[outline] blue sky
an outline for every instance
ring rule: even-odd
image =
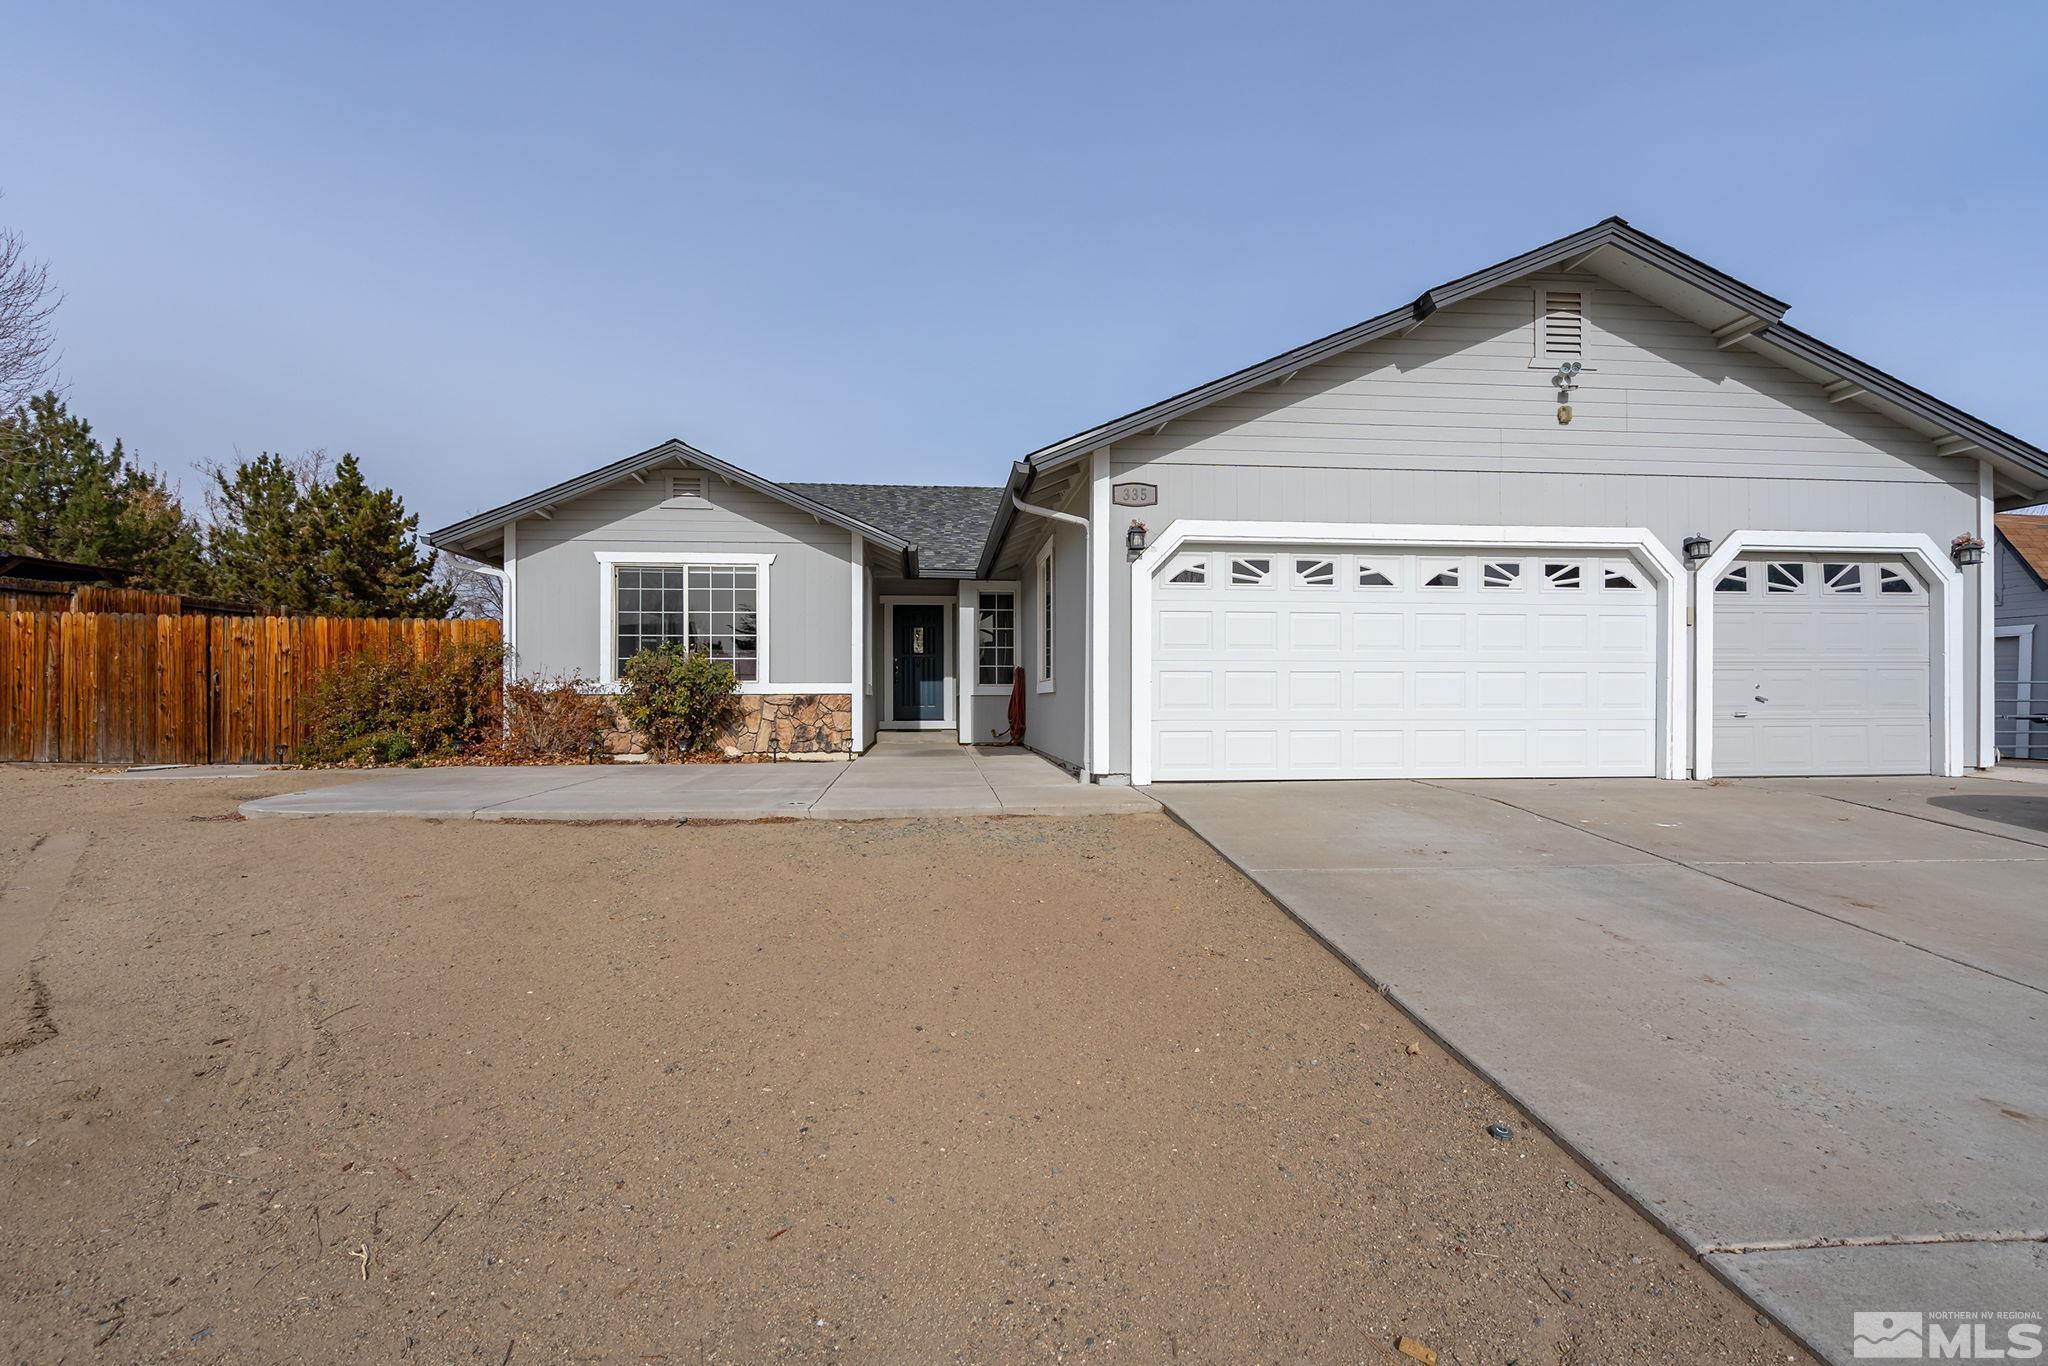
[[[0,209],[61,281],[63,370],[75,408],[198,492],[192,464],[265,450],[354,452],[433,526],[675,436],[776,478],[992,483],[1031,448],[1408,300],[1424,288],[1615,213],[1793,304],[1790,321],[2027,439],[2048,443],[2042,344],[2048,208],[2048,5],[1801,5],[1077,5],[109,6],[11,6]]]

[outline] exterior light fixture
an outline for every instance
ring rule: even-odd
[[[1147,528],[1145,522],[1133,520],[1129,525],[1126,535],[1126,545],[1127,561],[1134,561],[1140,557],[1146,548],[1146,540]]]
[[[1682,545],[1684,559],[1689,564],[1697,564],[1711,556],[1713,541],[1705,535],[1695,534],[1684,538]]]
[[[1951,556],[1958,566],[1975,566],[1982,562],[1985,545],[1983,541],[1973,535],[1966,533],[1955,538],[1951,545]]]

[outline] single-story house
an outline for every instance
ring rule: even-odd
[[[1978,564],[1998,512],[2048,496],[2048,454],[1786,324],[1786,304],[1636,229],[1614,218],[1440,286],[1389,312],[1031,452],[998,489],[777,482],[673,440],[434,532],[434,545],[502,567],[517,667],[613,682],[620,659],[653,641],[684,641],[733,661],[747,696],[805,719],[814,744],[857,754],[890,727],[939,728],[981,742],[1004,731],[1013,669],[1025,670],[1026,744],[1093,781],[1596,775],[1951,774],[1993,762],[1993,602]]]
[[[2048,758],[2048,515],[2000,514],[1996,519],[1994,582],[1996,635],[1994,662],[1995,723],[1998,752],[2016,758]]]

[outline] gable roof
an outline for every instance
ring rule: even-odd
[[[920,575],[973,577],[985,539],[1005,491],[1000,487],[792,482],[785,487],[904,537],[918,547]]]
[[[824,503],[787,485],[776,483],[712,456],[674,437],[655,447],[430,533],[426,539],[434,547],[462,554],[482,538],[525,516],[535,515],[590,492],[673,461],[680,461],[761,493],[904,554],[914,575],[918,548],[912,542],[839,507]]]
[[[1543,271],[1584,267],[1707,328],[1724,346],[1741,345],[1760,350],[1803,374],[1832,381],[1830,397],[1867,402],[1935,440],[1938,453],[1991,458],[2017,485],[2048,490],[2048,453],[1783,323],[1788,305],[1612,216],[1588,228],[1428,290],[1406,305],[1041,448],[1023,459],[1032,470],[1044,470],[1373,341],[1418,327],[1440,309]]]
[[[1996,532],[2044,587],[2048,587],[2048,515],[2000,514],[1995,517]]]

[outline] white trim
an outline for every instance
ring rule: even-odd
[[[1110,534],[1112,508],[1110,450],[1102,449],[1091,453],[1090,531],[1086,539],[1088,570],[1086,673],[1088,683],[1081,782],[1092,781],[1108,771],[1110,674],[1109,667],[1110,609],[1110,583],[1115,555],[1122,553],[1122,537]]]
[[[980,743],[980,737],[972,731],[973,698],[1007,696],[1011,691],[1011,684],[987,685],[978,682],[978,629],[976,621],[979,596],[984,593],[1009,594],[1013,599],[1013,656],[1022,644],[1023,593],[1017,580],[963,580],[958,584],[957,643],[958,665],[956,679],[958,701],[955,709],[963,743]]]
[[[757,678],[752,685],[742,681],[739,689],[744,694],[758,689],[770,693],[801,691],[774,682],[770,665],[770,567],[776,557],[773,553],[618,552],[594,551],[598,572],[599,671],[597,681],[602,690],[615,691],[618,686],[615,621],[615,572],[617,568],[669,567],[697,565],[751,567],[757,568]]]
[[[1050,535],[1034,559],[1035,571],[1032,658],[1036,693],[1043,694],[1055,692],[1059,667],[1056,632],[1058,621],[1056,594],[1058,585],[1054,573],[1056,557],[1056,535]]]
[[[506,653],[506,676],[508,684],[516,675],[518,666],[517,559],[518,553],[517,520],[506,523],[502,536],[503,578],[501,634]]]
[[[1640,555],[1659,579],[1662,592],[1664,686],[1660,703],[1663,743],[1658,750],[1658,777],[1684,779],[1687,660],[1683,607],[1686,574],[1679,561],[1647,528],[1556,527],[1180,520],[1170,524],[1135,563],[1131,583],[1131,782],[1138,785],[1151,782],[1151,714],[1152,596],[1157,569],[1185,542],[1285,545],[1332,543],[1428,549],[1436,547],[1508,547],[1571,550],[1612,550]]]
[[[2027,704],[2032,705],[2032,677],[2034,623],[2025,623],[2020,625],[1995,627],[1993,633],[1995,653],[1995,640],[2008,638],[2017,640],[2015,689],[2024,693]],[[2017,712],[2019,698],[2016,694],[2015,746],[2025,752],[2018,757],[2032,758],[2033,754],[2032,720],[2019,718]]]
[[[1918,532],[1873,533],[1767,531],[1747,530],[1731,532],[1696,570],[1697,583],[1693,689],[1696,715],[1695,776],[1701,780],[1712,778],[1712,700],[1714,597],[1711,586],[1739,555],[1758,552],[1896,554],[1915,560],[1932,588],[1940,662],[1941,695],[1931,727],[1930,771],[1941,776],[1962,776],[1965,762],[1964,685],[1964,583],[1961,573],[1930,537]]]
[[[851,735],[851,752],[858,756],[864,749],[866,696],[858,681],[865,677],[865,572],[864,535],[853,531],[850,535],[850,677],[857,681],[850,687],[851,701],[850,721]]]
[[[1978,730],[1977,765],[1985,769],[1995,766],[1998,757],[1995,728],[1995,588],[1998,571],[1993,472],[1989,461],[1978,461],[1978,511],[1976,536],[1983,546],[1983,556],[1975,578],[1977,606]]]
[[[957,597],[925,595],[883,595],[880,600],[883,610],[882,649],[878,652],[890,665],[888,682],[883,692],[878,728],[892,730],[933,730],[958,729],[958,713],[955,700],[957,686],[956,667],[943,639],[940,643],[940,654],[947,662],[945,685],[942,690],[943,716],[936,720],[898,720],[894,715],[895,694],[894,677],[894,609],[900,605],[927,605],[945,608],[957,606]],[[947,630],[948,613],[942,610],[940,614],[941,631]]]

